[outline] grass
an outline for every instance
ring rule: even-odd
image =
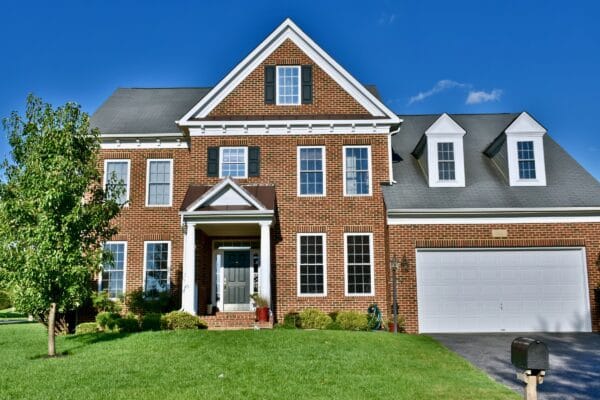
[[[9,309],[0,310],[0,319],[26,319],[27,315],[23,313],[17,312],[12,308],[7,308]]]
[[[167,331],[132,334],[93,334],[58,338],[57,350],[67,355],[53,359],[45,358],[45,329],[38,324],[0,326],[0,394],[0,399],[119,399],[142,398],[178,399],[191,398],[218,399],[242,398],[255,399],[312,398],[377,399],[383,398],[404,399],[518,399],[517,394],[497,383],[429,337],[378,333],[331,331],[272,330],[250,331]]]

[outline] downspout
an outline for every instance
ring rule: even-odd
[[[393,165],[392,158],[393,160],[392,145],[392,136],[400,132],[400,125],[398,125],[398,128],[394,131],[390,131],[389,135],[388,136],[388,153],[389,169],[388,167],[389,173],[389,184],[390,186],[396,183],[397,183],[393,178]]]

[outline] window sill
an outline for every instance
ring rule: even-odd
[[[299,298],[323,298],[327,297],[327,294],[302,294],[298,293],[297,296]]]

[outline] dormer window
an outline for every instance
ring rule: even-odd
[[[543,137],[547,131],[528,114],[523,111],[505,131],[506,139],[506,150],[508,163],[509,181],[511,186],[546,186],[546,180]]]
[[[426,164],[423,168],[426,168],[430,187],[465,187],[465,181],[463,139],[466,131],[459,125],[447,114],[443,114],[426,130],[424,141],[427,149]],[[420,154],[424,150],[423,146],[419,152]]]
[[[301,74],[300,70],[300,66],[277,66],[276,91],[277,105],[300,105],[300,78]]]
[[[450,142],[441,142],[437,144],[438,150],[438,176],[440,181],[455,181],[456,179],[455,169],[454,148],[454,143]]]

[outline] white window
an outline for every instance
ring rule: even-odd
[[[456,177],[455,170],[454,147],[454,143],[450,142],[437,142],[438,160],[438,177],[440,181],[455,181]]]
[[[107,292],[110,298],[117,298],[124,294],[125,286],[126,263],[127,255],[127,246],[126,242],[106,242],[103,247],[104,252],[108,255],[108,260],[103,263],[101,272],[98,283],[98,290]]]
[[[301,71],[300,66],[277,66],[276,71],[276,97],[278,105],[300,105],[300,79]]]
[[[147,181],[146,206],[171,206],[172,198],[173,162],[169,159],[152,159],[148,160],[147,171]]]
[[[509,181],[511,186],[546,186],[546,178],[543,135],[547,132],[543,127],[528,114],[524,112],[520,114],[510,126],[505,130],[506,138],[506,148],[509,172]]]
[[[533,141],[517,141],[518,162],[519,174],[519,179],[536,179],[535,157],[534,154],[534,145]]]
[[[247,178],[248,147],[220,147],[220,177],[223,178],[228,176],[235,178]]]
[[[152,241],[150,242],[145,242],[144,261],[144,290],[147,292],[160,292],[168,290],[169,286],[170,262],[170,241]]]
[[[322,196],[326,194],[325,182],[326,178],[325,161],[325,147],[309,146],[311,147],[298,147],[297,158],[298,156],[298,194],[301,196]]]
[[[374,295],[374,272],[373,249],[373,238],[371,233],[346,233],[344,236],[345,246],[344,250],[345,262],[345,271],[346,295],[351,296],[369,296]]]
[[[327,292],[326,251],[326,234],[298,234],[297,246],[298,252],[297,268],[298,292],[298,296],[325,296]]]
[[[367,196],[371,195],[371,148],[368,146],[344,146],[343,151],[344,195],[349,196]]]
[[[130,160],[126,159],[119,160],[114,159],[110,160],[105,160],[104,165],[104,186],[108,197],[115,200],[121,205],[126,204],[129,199]]]

